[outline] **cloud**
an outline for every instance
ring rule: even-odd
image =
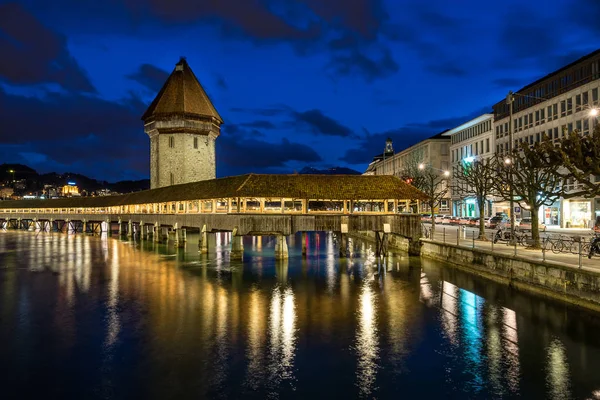
[[[258,120],[254,121],[242,123],[240,125],[245,127],[261,129],[275,129],[275,125],[271,122],[266,120]]]
[[[294,112],[292,114],[296,121],[308,126],[313,134],[319,135],[334,136],[347,137],[354,136],[353,130],[341,124],[337,121],[325,115],[320,110],[314,109],[303,112]]]
[[[340,54],[335,54],[332,58],[328,66],[329,69],[334,71],[338,75],[343,76],[347,76],[355,73],[364,76],[368,83],[375,80],[388,77],[399,71],[399,64],[393,59],[390,49],[384,48],[378,58],[367,55],[358,49]]]
[[[458,78],[467,76],[469,74],[467,70],[463,69],[461,66],[454,64],[448,63],[443,64],[437,64],[426,66],[426,70],[435,74],[447,77]]]
[[[382,153],[385,145],[385,142],[388,137],[392,139],[395,152],[399,152],[413,145],[448,129],[451,129],[459,125],[485,113],[491,112],[491,107],[485,107],[463,116],[431,120],[426,122],[416,122],[407,124],[399,128],[377,133],[371,133],[366,131],[365,136],[358,141],[356,146],[347,150],[340,160],[352,165],[366,164],[372,161],[373,157]]]
[[[154,93],[158,93],[168,78],[170,74],[166,71],[150,64],[142,64],[135,72],[125,76],[128,78],[139,83],[147,88]]]
[[[4,61],[0,63],[0,77],[12,84],[19,85],[55,83],[67,90],[92,93],[97,92],[86,74],[69,52],[65,37],[45,27],[41,22],[19,5],[15,3],[0,4],[0,53]]]
[[[224,77],[218,74],[217,73],[215,77],[216,79],[216,83],[218,87],[224,90],[228,90],[228,85]]]
[[[40,156],[28,159],[42,161],[46,156],[45,166],[68,166],[70,170],[80,172],[96,178],[107,179],[120,179],[133,176],[146,177],[148,173],[149,141],[144,132],[140,117],[146,107],[139,99],[129,98],[119,102],[113,102],[77,93],[51,94],[41,98],[12,95],[0,90],[0,110],[2,110],[2,126],[0,126],[0,147],[18,146],[22,154],[36,154]]]

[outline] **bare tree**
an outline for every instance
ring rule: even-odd
[[[486,240],[484,219],[485,209],[485,203],[488,196],[492,195],[495,186],[496,164],[495,159],[482,159],[480,160],[474,160],[470,162],[462,161],[454,168],[454,172],[452,190],[463,199],[470,196],[475,197],[479,212],[479,240]]]
[[[433,238],[435,231],[435,219],[434,210],[440,206],[443,199],[447,198],[449,191],[449,176],[442,171],[437,171],[430,166],[422,164],[422,155],[416,154],[404,161],[399,172],[400,177],[427,195],[428,199],[424,203],[428,205],[432,215],[432,222],[431,233]]]
[[[574,190],[568,190],[564,189],[561,194],[563,198],[582,197],[593,197],[600,194],[600,185],[596,177],[600,176],[600,133],[600,125],[597,124],[591,135],[582,135],[576,130],[571,132],[555,144],[547,136],[543,142],[543,149],[545,153],[544,161],[551,166],[561,166],[564,168],[557,168],[556,173],[566,181],[572,180],[578,183],[579,187]]]
[[[495,156],[494,162],[497,174],[494,183],[494,193],[506,200],[514,199],[521,207],[529,209],[531,213],[533,248],[540,248],[539,223],[539,208],[543,205],[549,206],[561,197],[564,177],[557,173],[557,167],[547,162],[551,154],[547,153],[545,141],[530,145],[524,142],[506,156]]]

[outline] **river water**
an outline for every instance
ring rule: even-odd
[[[11,231],[0,233],[0,398],[86,399],[289,398],[311,399],[358,398],[600,398],[600,315],[526,294],[426,260],[392,253],[385,262],[377,262],[368,243],[351,241],[352,257],[339,260],[334,234],[309,234],[309,255],[302,259],[300,236],[290,238],[290,261],[274,262],[274,237],[246,237],[244,262],[228,262],[228,233],[214,235],[209,256],[199,255],[196,236],[190,235],[186,250],[147,242],[128,242],[113,238]]]

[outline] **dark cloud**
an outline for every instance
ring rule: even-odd
[[[126,176],[148,176],[149,141],[144,133],[140,117],[145,107],[139,99],[131,98],[120,103],[112,102],[80,94],[50,94],[42,98],[15,96],[0,90],[0,110],[2,110],[2,124],[0,128],[0,147],[9,146],[21,146],[23,154],[37,155],[33,158],[45,160],[45,165],[57,165],[72,166],[71,170],[87,174],[92,177],[104,179],[121,179]]]
[[[271,117],[289,113],[291,109],[287,106],[283,105],[279,106],[260,108],[249,108],[237,107],[229,108],[231,112],[255,115],[266,117]]]
[[[384,48],[378,58],[368,56],[359,50],[352,50],[348,52],[334,55],[331,60],[328,67],[337,74],[343,76],[347,76],[355,73],[364,76],[367,81],[371,82],[375,80],[388,77],[399,71],[399,64],[393,59],[390,49]]]
[[[525,78],[514,78],[498,78],[493,80],[492,83],[495,87],[506,89],[506,91],[510,90],[514,91],[528,83],[533,81],[531,79]]]
[[[217,159],[219,176],[225,176],[232,173],[237,174],[251,172],[272,172],[274,168],[285,168],[289,162],[294,161],[308,163],[317,162],[321,161],[321,157],[308,145],[291,142],[284,138],[280,142],[276,143],[269,142],[252,138],[249,134],[241,137],[223,136],[217,141]]]
[[[599,22],[600,10],[600,2],[596,0],[580,0],[575,4],[574,2],[573,6],[569,7],[567,13],[571,16],[564,18],[569,25],[575,27],[576,29],[583,28],[596,35],[600,35],[600,26]]]
[[[154,93],[158,92],[166,81],[169,75],[170,74],[166,71],[150,64],[142,64],[137,71],[133,73],[126,76],[128,78],[139,83],[147,88]]]
[[[65,37],[45,27],[41,22],[19,5],[15,3],[0,4],[0,52],[3,60],[0,64],[0,79],[4,79],[12,84],[19,85],[53,83],[57,84],[67,90],[73,91],[92,92],[96,91],[86,74],[69,52]]]
[[[392,139],[395,152],[399,152],[424,140],[448,129],[451,129],[480,115],[491,112],[491,107],[485,107],[463,116],[448,118],[431,120],[426,122],[420,122],[410,123],[400,128],[377,133],[371,133],[365,130],[365,136],[360,139],[355,147],[347,150],[340,160],[352,165],[365,164],[371,162],[374,156],[382,153],[385,145],[385,142],[388,137]]]
[[[217,74],[216,77],[216,83],[218,87],[224,90],[227,90],[228,88],[227,82],[226,81],[223,76]]]
[[[254,121],[242,123],[240,125],[245,127],[261,129],[275,129],[276,127],[273,123],[267,120],[258,120]]]
[[[354,135],[353,131],[349,128],[341,124],[337,121],[325,115],[320,110],[315,109],[303,112],[294,112],[293,115],[297,122],[303,123],[311,129],[311,132],[317,135],[335,136],[346,137],[350,137]]]

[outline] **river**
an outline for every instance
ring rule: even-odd
[[[339,259],[334,234],[309,234],[308,256],[301,257],[300,235],[290,238],[290,260],[277,262],[273,259],[275,237],[246,237],[244,262],[228,262],[229,235],[225,233],[213,235],[208,256],[198,254],[197,236],[191,234],[185,250],[159,244],[94,236],[5,231],[0,233],[0,398],[86,399],[289,398],[307,399],[362,398],[509,398],[600,399],[600,315],[522,292],[429,261],[397,253],[378,263],[368,242],[351,241],[351,258]]]

